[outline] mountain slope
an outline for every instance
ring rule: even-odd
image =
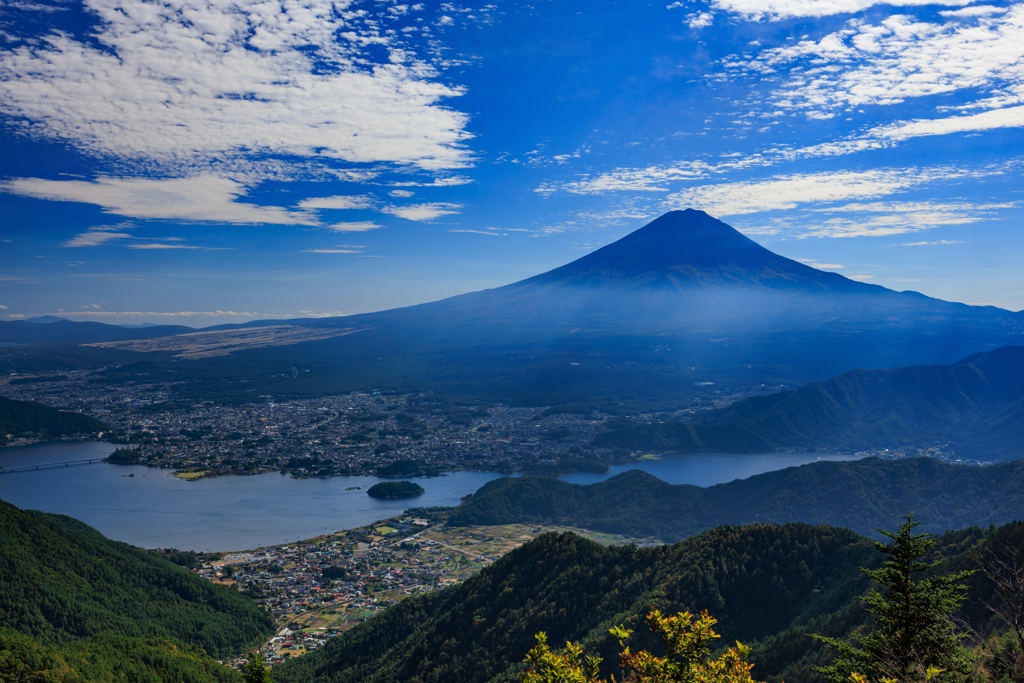
[[[857,370],[795,390],[769,396],[749,398],[703,416],[699,422],[640,425],[599,435],[594,442],[598,446],[645,450],[761,452],[782,448],[832,449],[849,451],[904,447],[926,447],[940,443],[960,456],[992,461],[1024,457],[1024,347],[1014,346],[974,355],[950,366],[915,366],[883,370]]]
[[[26,433],[34,433],[49,437],[69,434],[82,433],[86,434],[102,431],[108,429],[103,423],[91,417],[77,413],[61,411],[37,402],[14,400],[0,397],[0,446],[8,442],[8,434],[20,435]]]
[[[750,287],[785,290],[801,290],[848,293],[882,293],[883,288],[847,279],[835,273],[818,270],[773,253],[722,222],[701,211],[687,210],[670,212],[617,241],[566,265],[515,284],[510,287],[555,286],[593,287],[598,286],[688,289],[712,286],[721,287]]]
[[[71,518],[21,510],[0,500],[0,628],[9,628],[48,644],[68,644],[80,639],[110,634],[137,638],[173,638],[202,648],[212,655],[221,656],[238,651],[267,634],[272,622],[250,600],[236,592],[208,582],[175,565],[127,545],[106,539],[99,532]]]
[[[654,604],[666,610],[709,609],[720,619],[718,627],[725,640],[756,641],[817,617],[840,611],[868,585],[857,567],[872,562],[874,552],[864,540],[845,530],[803,526],[721,528],[677,545],[648,548],[600,546],[573,535],[546,534],[519,548],[459,586],[436,594],[408,599],[383,614],[354,628],[314,653],[275,667],[274,678],[280,683],[380,683],[396,681],[481,683],[485,681],[518,680],[511,672],[534,643],[534,633],[545,630],[554,644],[581,639],[606,656],[608,666],[617,661],[615,643],[606,628],[622,621],[637,627],[635,616],[644,614]],[[637,647],[654,646],[652,634],[640,628],[632,644]],[[757,670],[758,677],[781,673],[763,666]]]
[[[512,523],[559,524],[638,537],[652,537],[667,541],[682,539],[722,524],[777,523],[798,522],[842,526],[872,537],[878,528],[894,528],[909,510],[922,519],[924,529],[935,532],[965,527],[1007,523],[1024,517],[1024,460],[983,467],[948,465],[930,458],[887,460],[870,458],[849,462],[821,462],[771,472],[706,488],[688,485],[671,485],[639,470],[628,471],[599,483],[583,486],[543,477],[503,478],[489,482],[455,510],[448,523],[457,526]]]
[[[660,650],[662,646],[641,620],[652,606],[667,612],[708,610],[720,620],[716,627],[726,644],[738,639],[752,646],[753,677],[771,682],[809,683],[822,680],[812,668],[825,662],[820,646],[807,636],[809,632],[844,637],[867,622],[860,596],[869,585],[860,567],[877,565],[881,556],[866,540],[844,529],[798,525],[760,525],[744,527],[721,527],[674,545],[648,548],[600,546],[571,534],[546,534],[512,552],[461,585],[437,593],[410,598],[350,630],[313,653],[274,668],[277,683],[477,683],[520,680],[522,659],[538,631],[546,631],[554,647],[572,639],[604,658],[603,674],[614,673],[617,680],[626,680],[617,669],[619,646],[607,629],[620,622],[635,630],[629,645],[634,649]],[[1014,524],[985,532],[975,529],[943,536],[937,552],[948,559],[948,570],[974,568],[969,550],[988,548],[996,552],[1024,545],[1024,524]],[[980,633],[991,633],[997,625],[983,604],[992,600],[993,586],[978,574],[970,579],[969,601],[959,615]]]
[[[517,283],[416,306],[343,318],[293,321],[302,327],[351,327],[352,334],[273,348],[255,348],[212,359],[174,359],[171,354],[82,349],[73,353],[30,349],[6,352],[11,364],[36,362],[23,354],[48,353],[54,370],[64,363],[106,368],[97,379],[119,384],[143,373],[151,381],[173,381],[182,396],[236,402],[260,395],[297,398],[358,390],[430,391],[450,397],[537,406],[578,404],[618,411],[653,404],[677,407],[707,390],[745,390],[759,383],[801,385],[857,368],[880,368],[918,364],[950,363],[970,354],[1019,341],[1024,325],[1023,315],[991,307],[967,306],[857,282],[775,255],[704,212],[673,211],[614,243],[556,270]]]

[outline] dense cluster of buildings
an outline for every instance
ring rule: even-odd
[[[462,581],[497,558],[498,553],[492,554],[457,548],[446,542],[442,530],[425,537],[432,520],[424,518],[405,517],[381,522],[373,526],[338,533],[302,543],[262,548],[247,552],[205,556],[194,571],[209,580],[229,585],[249,595],[275,618],[279,632],[264,645],[264,656],[272,663],[318,648],[329,639],[381,609],[415,593],[435,590]]]
[[[238,405],[176,400],[172,385],[112,385],[90,383],[87,373],[68,373],[53,381],[2,385],[0,393],[11,398],[39,401],[61,409],[79,411],[97,418],[112,428],[103,438],[142,446],[134,456],[139,464],[218,475],[286,470],[294,476],[323,476],[373,473],[397,461],[416,461],[425,472],[467,468],[506,472],[609,457],[608,453],[589,445],[604,420],[599,415],[547,414],[543,408],[518,408],[501,405],[482,407],[455,406],[418,397],[358,393],[283,402],[264,400]]]

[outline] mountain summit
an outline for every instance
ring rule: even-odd
[[[866,293],[880,288],[850,280],[835,273],[821,271],[771,252],[728,225],[702,211],[688,209],[684,211],[671,211],[615,242],[564,266],[523,281],[517,285],[623,286],[632,287],[691,289],[701,287],[751,287],[775,289]]]
[[[992,307],[968,306],[859,282],[812,268],[772,252],[700,210],[672,211],[615,242],[559,268],[513,284],[405,308],[337,318],[287,321],[302,328],[343,327],[344,334],[276,347],[253,347],[222,357],[192,361],[146,353],[144,360],[132,354],[111,372],[132,380],[143,371],[153,381],[183,382],[180,391],[196,397],[250,400],[255,396],[302,397],[368,389],[474,398],[529,406],[588,405],[619,413],[625,404],[686,406],[690,396],[712,392],[749,391],[753,385],[803,385],[859,368],[882,368],[923,364],[948,364],[971,354],[1024,341],[1024,315]],[[80,339],[98,325],[107,339],[141,339],[175,333],[168,328],[130,330],[92,323],[57,322],[46,326],[21,321],[0,323],[0,331],[32,328],[19,341],[53,342],[58,328],[71,327]]]

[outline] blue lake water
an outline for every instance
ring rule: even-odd
[[[660,459],[613,466],[608,474],[575,473],[563,476],[563,480],[577,484],[589,484],[604,480],[627,470],[640,469],[671,484],[689,484],[705,487],[738,479],[742,479],[767,472],[824,460],[841,461],[856,460],[859,456],[801,452],[777,452],[761,454],[742,454],[706,452],[704,453],[666,455]]]
[[[236,476],[184,481],[173,477],[170,471],[136,466],[120,466],[105,463],[0,474],[0,499],[24,508],[69,515],[90,524],[111,538],[144,547],[171,547],[196,550],[240,550],[304,539],[316,535],[360,526],[398,514],[410,506],[457,505],[460,499],[501,474],[481,472],[454,472],[442,477],[414,479],[427,491],[418,498],[391,501],[369,498],[365,490],[382,479],[370,476],[296,480],[276,473],[251,476]],[[670,483],[687,483],[706,486],[821,459],[853,459],[849,456],[800,453],[749,455],[707,453],[675,456],[613,468],[608,475],[574,474],[563,477],[573,483],[594,483],[628,469],[642,469]],[[116,446],[103,443],[60,443],[0,449],[0,468],[107,456]]]

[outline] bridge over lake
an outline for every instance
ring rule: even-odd
[[[0,468],[0,474],[4,474],[62,467],[66,467],[90,464],[102,462],[105,458],[101,457],[93,458],[44,463],[21,465],[4,468]]]

